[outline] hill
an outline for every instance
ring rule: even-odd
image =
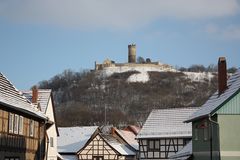
[[[149,77],[148,81],[129,81],[129,77],[141,73],[138,71],[131,71],[119,73],[114,73],[108,76],[101,76],[95,71],[91,72],[86,70],[81,72],[74,72],[70,70],[66,70],[61,74],[57,75],[47,81],[41,81],[39,84],[39,88],[52,88],[57,111],[57,119],[60,126],[93,125],[101,125],[105,123],[117,125],[121,125],[129,123],[136,124],[142,124],[149,113],[153,109],[175,107],[197,107],[204,103],[209,96],[216,90],[217,81],[216,74],[212,73],[175,72],[168,72],[146,71]]]

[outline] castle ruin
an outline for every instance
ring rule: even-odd
[[[112,68],[121,67],[131,67],[131,69],[135,67],[151,67],[158,68],[160,70],[168,71],[172,71],[174,70],[173,67],[167,64],[163,64],[159,62],[150,62],[152,61],[148,58],[143,62],[139,63],[137,62],[136,53],[136,44],[132,44],[128,45],[128,63],[114,63],[116,62],[109,59],[103,60],[105,61],[101,64],[97,64],[99,63],[95,62],[95,71],[99,70],[103,70]]]

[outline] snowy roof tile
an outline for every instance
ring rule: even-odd
[[[181,160],[189,158],[192,154],[192,141],[191,141],[178,152],[174,155],[169,157],[169,159]]]
[[[129,146],[126,144],[121,143],[120,141],[111,135],[102,135],[102,136],[107,143],[119,153],[124,156],[134,156],[137,154],[132,150],[131,150]]]
[[[190,108],[179,108],[163,109],[153,110],[148,117],[143,127],[137,136],[137,139],[146,138],[154,138],[173,137],[191,137],[192,135],[192,124],[188,124],[183,122],[185,120],[197,110],[199,108],[192,107]]]
[[[136,136],[133,132],[129,131],[121,130],[116,129],[116,131],[128,144],[136,150],[138,150],[139,146],[137,139],[136,141]]]
[[[233,95],[239,91],[240,87],[240,70],[239,70],[229,78],[227,84],[227,89],[220,95],[219,96],[218,91],[213,94],[206,102],[206,103],[202,105],[202,107],[191,116],[187,121],[188,122],[204,117],[210,114],[213,114],[219,106],[220,106],[226,101]]]
[[[22,93],[16,89],[12,83],[1,73],[0,74],[0,103],[3,105],[18,111],[43,119],[47,119],[47,118],[42,112],[38,110],[36,106],[31,103],[25,96],[22,96]]]
[[[51,89],[38,89],[38,103],[40,103],[41,111],[44,113],[46,113],[46,111],[50,97],[51,97]],[[31,102],[32,100],[32,91],[22,91],[24,96],[30,100]]]
[[[84,127],[68,127],[58,128],[60,136],[57,138],[58,142],[58,152],[61,153],[75,153],[81,149],[91,137],[98,128],[98,126],[86,126]]]

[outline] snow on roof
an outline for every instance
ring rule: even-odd
[[[134,132],[133,133],[136,135],[140,132],[141,128],[137,126],[133,125],[130,125],[128,126],[123,130]]]
[[[38,89],[38,103],[40,103],[41,111],[44,113],[46,113],[46,111],[50,97],[51,97],[51,90],[49,89]],[[22,91],[24,96],[30,100],[31,102],[32,100],[32,92],[31,90],[29,91]]]
[[[134,156],[137,154],[132,150],[129,148],[127,144],[124,144],[119,141],[114,137],[111,135],[102,135],[102,136],[107,143],[119,153],[124,156]]]
[[[192,140],[178,152],[172,156],[169,157],[169,159],[181,160],[185,159],[185,160],[191,156],[192,154]]]
[[[63,155],[62,154],[63,160],[78,160],[78,159],[77,155]]]
[[[57,138],[58,142],[58,152],[61,153],[75,153],[81,149],[91,137],[96,130],[97,130],[98,126],[87,126],[83,127],[68,127],[58,128],[60,137]]]
[[[136,136],[133,132],[129,131],[121,130],[116,129],[116,131],[128,144],[136,150],[138,150],[139,146],[138,141],[134,138],[136,138]]]
[[[148,117],[143,127],[137,136],[137,139],[146,138],[154,138],[173,137],[191,137],[192,135],[192,125],[190,122],[189,124],[182,122],[185,120],[197,110],[199,108],[192,107],[190,108],[177,108],[163,109],[153,110]]]
[[[25,96],[22,96],[22,93],[14,87],[14,86],[1,72],[0,74],[0,103],[5,106],[31,115],[37,117],[44,119],[48,119],[47,118],[42,112],[38,110],[36,106],[29,101]]]
[[[240,70],[239,70],[229,78],[227,84],[227,89],[220,95],[219,96],[218,91],[213,94],[206,102],[206,103],[202,105],[199,110],[194,113],[187,121],[188,122],[207,116],[209,114],[211,114],[220,106],[234,94],[239,91],[240,87]]]

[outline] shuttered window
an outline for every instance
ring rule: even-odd
[[[23,117],[21,116],[19,116],[19,134],[23,135]]]
[[[9,124],[8,122],[9,130],[8,128],[9,132],[9,133],[13,133],[13,128],[14,122],[13,124],[14,120],[14,114],[10,113],[9,114],[9,122],[8,120]]]
[[[14,118],[14,134],[18,134],[19,124],[19,115],[16,115],[15,113]]]
[[[29,127],[29,134],[32,138],[34,135],[34,121],[32,120],[30,120]]]

